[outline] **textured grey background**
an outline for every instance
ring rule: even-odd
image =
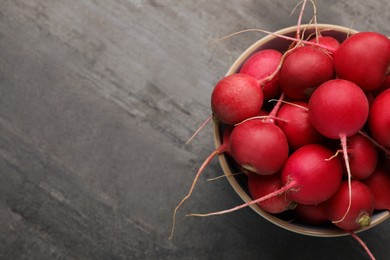
[[[186,193],[196,171],[204,159],[213,149],[211,124],[189,146],[184,142],[209,114],[209,97],[213,87],[240,53],[263,35],[259,33],[248,33],[214,44],[212,40],[242,29],[260,28],[272,31],[296,24],[297,12],[289,16],[298,1],[274,0],[211,1],[147,0],[85,0],[81,1],[49,0],[0,0],[0,255],[2,259],[329,259],[367,259],[366,254],[352,238],[314,238],[291,233],[265,221],[249,209],[218,217],[200,218],[184,218],[187,212],[204,212],[231,207],[242,202],[225,179],[207,183],[206,178],[222,175],[217,159],[206,169],[191,198],[179,211],[175,237],[171,242],[168,238],[172,209]],[[318,0],[318,21],[346,26],[365,31],[374,30],[389,35],[390,12],[387,0],[374,1]],[[390,259],[390,223],[386,222],[360,235],[379,259]],[[308,6],[304,22],[313,10]]]

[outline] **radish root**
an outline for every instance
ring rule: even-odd
[[[359,131],[358,133],[367,139],[371,142],[377,147],[386,153],[387,156],[390,156],[390,151],[388,149],[381,145],[374,139],[370,136],[364,132],[363,131]]]
[[[268,195],[262,197],[255,200],[253,200],[243,204],[230,209],[221,211],[203,214],[191,213],[193,214],[188,214],[185,216],[198,217],[204,217],[216,215],[221,215],[235,211],[246,207],[251,205],[256,204],[271,198],[282,194],[295,187],[296,183],[293,181],[290,182],[280,189],[268,194]]]
[[[332,221],[332,223],[338,223],[343,221],[349,212],[351,207],[352,201],[352,196],[351,177],[351,172],[350,167],[348,154],[347,149],[347,138],[345,135],[341,135],[340,137],[343,155],[347,171],[348,179],[348,191],[349,195],[348,207],[344,215],[340,220]]]
[[[173,213],[172,222],[172,226],[171,233],[169,237],[169,239],[172,239],[174,232],[176,220],[176,215],[177,211],[182,204],[190,197],[194,189],[195,185],[199,178],[201,174],[205,168],[211,161],[214,157],[225,150],[226,148],[221,149],[221,147],[226,147],[226,144],[225,146],[221,146],[220,149],[217,149],[212,152],[203,163],[199,169],[193,181],[189,191],[188,193],[180,202],[175,208]]]
[[[188,140],[186,143],[187,144],[189,144],[194,138],[206,125],[213,117],[211,114],[201,125],[195,132]]]
[[[358,235],[357,237],[357,234],[352,231],[347,231],[363,248],[366,252],[370,258],[371,260],[375,260],[376,259],[375,257],[364,242]]]

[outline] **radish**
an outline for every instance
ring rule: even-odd
[[[355,84],[349,81],[340,79],[335,79],[326,82],[315,90],[309,101],[309,115],[310,121],[314,128],[323,135],[332,139],[338,139],[351,136],[357,133],[364,125],[368,117],[369,108],[367,98],[364,92]]]
[[[317,47],[307,46],[298,47],[288,54],[283,63],[279,73],[279,84],[286,96],[292,99],[299,100],[304,100],[308,99],[315,88],[334,77],[334,69],[331,57]]]
[[[202,217],[216,215],[220,215],[235,211],[253,204],[259,203],[276,196],[286,193],[286,197],[298,203],[309,205],[314,205],[325,201],[331,197],[339,189],[342,179],[342,167],[340,161],[335,158],[328,160],[334,153],[324,146],[316,144],[309,144],[295,151],[287,160],[281,174],[282,182],[283,186],[279,189],[259,198],[235,207],[231,209],[204,214],[189,214],[189,216],[195,216]],[[233,137],[234,131],[231,136]]]
[[[245,74],[249,75],[257,79],[262,86],[264,96],[264,100],[268,100],[275,97],[281,93],[278,83],[278,74],[273,75],[278,68],[282,58],[282,53],[276,50],[270,49],[265,49],[257,52],[247,59],[241,68],[239,72]]]
[[[334,37],[326,36],[321,36],[321,35],[318,37],[316,37],[308,41],[310,42],[314,42],[320,44],[320,45],[328,47],[329,48],[323,50],[327,51],[329,49],[333,50],[337,50],[340,45],[340,42],[336,39]],[[333,53],[329,53],[332,55],[333,55]]]
[[[282,180],[286,188],[289,187],[290,192],[287,194],[290,198],[298,203],[308,205],[312,205],[320,203],[331,197],[339,188],[342,178],[342,167],[340,161],[336,159],[327,160],[334,154],[330,149],[318,144],[310,144],[300,148],[290,155],[282,171]]]
[[[386,147],[390,147],[390,93],[390,89],[387,89],[384,91],[375,98],[372,104],[370,109],[369,122],[369,127],[373,136],[378,142],[380,144]]]
[[[347,138],[359,132],[367,120],[369,111],[369,106],[367,98],[365,94],[359,86],[349,81],[341,79],[334,79],[324,83],[315,90],[309,101],[309,119],[314,128],[323,135],[332,139],[340,139],[346,168],[350,184],[351,175],[348,155],[347,152]],[[349,204],[351,207],[351,197],[349,200]],[[345,213],[348,215],[349,207]]]
[[[225,77],[216,84],[211,96],[211,106],[214,116],[223,123],[233,125],[238,123],[248,118],[256,116],[259,112],[263,103],[263,94],[257,80],[251,76],[244,74],[237,73]]]
[[[300,101],[289,103],[283,104],[280,109],[277,115],[280,120],[276,121],[276,124],[282,129],[286,136],[289,144],[290,150],[295,150],[305,145],[313,143],[322,143],[326,138],[319,134],[319,132],[313,128],[309,121],[308,107],[308,103]]]
[[[385,79],[390,63],[390,40],[385,36],[379,33],[373,32],[359,32],[349,37],[342,43],[334,54],[334,64],[337,76],[340,78],[351,81],[358,85],[365,91],[371,91],[381,86],[381,85]]]
[[[356,180],[352,180],[350,186],[347,181],[343,181],[338,191],[330,199],[325,202],[325,213],[332,222],[333,224],[342,229],[348,231],[354,231],[369,226],[371,222],[371,218],[374,208],[375,203],[373,194],[369,187],[368,187],[360,181]],[[349,206],[349,198],[351,198],[351,203]],[[345,215],[346,210],[349,212]]]
[[[231,155],[236,162],[242,167],[250,171],[264,175],[274,174],[282,168],[288,156],[288,142],[283,132],[279,127],[272,123],[263,121],[262,119],[252,119],[238,124],[233,130],[230,138],[229,149]]]
[[[253,199],[257,199],[277,190],[282,187],[282,183],[279,172],[275,174],[269,175],[262,175],[251,173],[248,174],[248,188],[251,195]],[[282,195],[272,197],[267,200],[258,203],[258,206],[262,209],[270,213],[274,214],[283,212],[289,209],[293,209],[296,204],[284,194],[280,194]]]
[[[380,210],[390,210],[390,172],[386,171],[385,169],[379,168],[374,171],[374,172],[371,176],[364,180],[364,183],[370,188],[373,193],[375,202],[375,209]]]
[[[328,217],[325,214],[324,207],[325,203],[320,203],[316,205],[307,205],[299,204],[295,207],[294,212],[296,213],[297,219],[301,221],[306,224],[315,225],[320,225],[325,223],[329,221]]]
[[[376,168],[378,160],[378,152],[375,146],[366,138],[358,134],[349,138],[349,142],[348,152],[351,176],[356,179],[362,180],[368,177],[373,173]]]
[[[390,75],[387,75],[384,81],[381,85],[381,86],[376,89],[375,90],[370,93],[372,93],[374,97],[378,96],[379,94],[385,90],[390,88]]]

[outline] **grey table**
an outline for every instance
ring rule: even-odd
[[[209,99],[212,88],[242,51],[264,35],[259,33],[246,33],[214,44],[213,39],[247,28],[260,28],[272,31],[296,24],[297,12],[289,16],[297,1],[249,0],[241,1],[115,0],[109,1],[91,0],[75,1],[1,0],[0,5],[0,259],[367,259],[366,254],[352,238],[317,238],[304,236],[284,230],[264,220],[250,209],[244,209],[224,216],[204,218],[185,218],[187,212],[205,212],[229,208],[242,202],[225,179],[207,182],[207,178],[223,174],[216,159],[205,171],[192,196],[179,210],[175,238],[168,240],[172,209],[186,193],[200,164],[214,148],[211,125],[207,126],[189,146],[184,143],[210,113]],[[390,36],[389,1],[343,0],[322,1],[318,0],[318,21],[346,26],[365,31],[378,31]],[[379,259],[390,259],[389,239],[390,223],[386,222],[360,235]],[[313,9],[308,6],[303,20],[307,22]]]

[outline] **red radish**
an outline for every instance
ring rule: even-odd
[[[307,46],[298,47],[289,54],[288,54],[283,63],[279,73],[279,84],[286,96],[292,99],[299,100],[304,100],[308,99],[315,88],[334,77],[334,69],[331,57],[317,47]]]
[[[298,204],[294,210],[295,214],[296,212],[297,219],[301,221],[306,224],[315,225],[320,225],[325,223],[329,220],[327,216],[325,214],[324,207],[324,203],[320,203],[316,205],[308,205]]]
[[[353,178],[361,180],[367,178],[373,173],[376,168],[378,160],[378,152],[375,146],[368,139],[358,134],[349,138],[348,143],[349,144],[348,149],[349,161],[350,165],[351,175]]]
[[[355,84],[349,81],[340,79],[335,79],[326,82],[315,90],[309,101],[309,115],[310,121],[314,128],[319,132],[325,136],[332,139],[340,139],[342,135],[348,137],[357,133],[364,125],[368,117],[369,108],[367,98],[364,92]]]
[[[340,45],[340,42],[336,39],[334,37],[328,36],[318,36],[320,37],[316,37],[310,40],[310,42],[315,42],[320,44],[323,46],[329,47],[325,50],[331,49],[332,50],[337,50]],[[333,55],[332,53],[331,55]]]
[[[347,151],[347,138],[357,133],[364,125],[367,120],[369,111],[369,106],[367,98],[365,94],[360,87],[350,81],[339,79],[334,79],[324,83],[315,90],[309,101],[309,114],[310,122],[316,130],[325,136],[332,139],[340,139],[349,182],[351,177],[349,161]],[[351,207],[351,197],[349,200],[349,204]],[[345,213],[348,215],[349,207]]]
[[[390,40],[385,36],[379,33],[373,32],[360,32],[351,36],[342,43],[334,54],[334,64],[337,76],[340,78],[351,81],[358,85],[365,91],[371,91],[379,87],[385,79],[390,63]]]
[[[305,145],[313,143],[319,143],[323,142],[325,138],[316,131],[309,122],[308,105],[306,102],[301,102],[297,101],[292,103],[286,103],[282,105],[277,115],[280,120],[276,121],[276,124],[282,129],[286,136],[291,150],[295,150]]]
[[[229,142],[233,127],[227,126],[224,130],[222,144],[209,155],[203,163],[196,174],[192,184],[188,193],[179,203],[175,208],[173,214],[173,220],[171,232],[170,239],[173,237],[175,224],[175,219],[177,211],[182,204],[190,197],[194,189],[195,185],[201,174],[206,167],[211,161],[214,157],[220,154],[225,153],[229,153]]]
[[[282,186],[282,182],[280,177],[280,173],[269,175],[261,175],[252,173],[248,173],[248,188],[251,195],[253,199],[257,199],[262,197],[270,193],[280,189]],[[259,207],[268,212],[274,214],[283,212],[289,209],[294,208],[296,204],[284,194],[273,197],[259,203],[258,204]]]
[[[231,155],[237,163],[247,170],[264,175],[274,174],[282,168],[288,156],[288,142],[282,130],[273,123],[265,122],[261,119],[252,119],[238,124],[233,130],[230,138],[229,149]]]
[[[327,160],[333,155],[332,151],[325,147],[317,144],[311,144],[300,148],[289,157],[286,162],[281,175],[283,186],[278,190],[272,192],[262,197],[230,209],[221,211],[204,214],[188,214],[191,216],[208,216],[226,214],[253,204],[259,203],[273,197],[286,193],[287,197],[296,202],[307,205],[317,204],[327,200],[338,190],[342,179],[342,167],[340,161],[336,159]],[[232,137],[234,133],[233,130]]]
[[[386,147],[390,147],[390,93],[390,89],[387,89],[377,96],[374,100],[372,104],[370,109],[369,122],[369,127],[373,136],[377,141],[380,144]]]
[[[265,49],[258,52],[249,57],[242,66],[239,72],[245,74],[249,75],[257,79],[263,87],[262,87],[265,101],[278,96],[281,92],[278,83],[278,74],[269,79],[267,78],[272,76],[278,68],[282,58],[282,53],[276,50],[270,49]]]
[[[371,222],[371,217],[374,210],[374,196],[371,190],[364,184],[360,181],[356,180],[351,180],[351,191],[347,181],[343,181],[339,189],[325,204],[325,212],[329,219],[338,227],[347,231],[354,231],[369,226]],[[351,203],[349,206],[349,197],[351,193]],[[349,212],[345,215],[346,210]]]
[[[300,148],[290,155],[282,171],[282,180],[285,186],[290,186],[290,191],[288,195],[291,199],[301,204],[310,205],[321,203],[331,197],[339,188],[342,178],[342,167],[340,161],[336,159],[327,160],[335,153],[324,146],[317,144],[310,144]]]
[[[374,97],[378,96],[379,94],[385,90],[389,89],[390,87],[390,75],[387,75],[384,81],[379,88],[378,88],[371,92],[372,93]]]
[[[390,172],[385,170],[386,169],[379,168],[374,171],[374,172],[371,176],[364,180],[364,183],[370,188],[373,193],[375,202],[375,209],[380,210],[390,210]]]
[[[211,97],[211,106],[214,116],[223,123],[233,125],[238,123],[248,118],[256,116],[259,112],[263,103],[263,93],[256,79],[246,74],[237,73],[227,76],[218,82],[213,91]]]

